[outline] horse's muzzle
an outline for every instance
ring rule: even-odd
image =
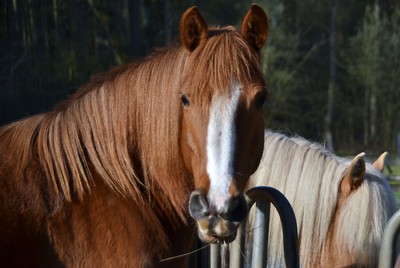
[[[238,194],[228,200],[225,206],[222,210],[218,211],[213,204],[210,204],[206,195],[201,191],[193,191],[190,197],[189,204],[189,211],[192,217],[197,221],[199,237],[203,242],[207,243],[221,241],[229,243],[235,239],[237,230],[242,221],[245,219],[248,213],[248,209],[246,201],[243,194]]]

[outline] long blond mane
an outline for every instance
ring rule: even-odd
[[[251,178],[249,188],[256,186],[265,185],[275,187],[285,195],[293,207],[296,215],[300,242],[300,258],[302,267],[316,267],[326,240],[331,223],[335,224],[340,231],[337,239],[346,251],[354,254],[355,259],[369,257],[369,263],[374,266],[377,262],[380,242],[384,228],[389,218],[396,210],[396,204],[388,184],[382,174],[375,169],[368,163],[366,167],[366,179],[362,184],[345,202],[339,218],[333,219],[337,207],[339,186],[345,172],[351,161],[347,159],[338,157],[326,150],[323,146],[308,141],[300,137],[290,137],[277,133],[266,131],[265,135],[264,154],[259,167],[255,174]],[[269,237],[268,259],[269,267],[283,267],[283,254],[281,229],[277,213],[272,210]]]
[[[94,77],[91,82],[82,86],[69,100],[63,103],[50,113],[39,115],[9,125],[0,129],[0,137],[10,153],[8,157],[10,162],[17,162],[17,174],[23,175],[32,163],[37,161],[42,170],[38,176],[48,179],[49,190],[69,200],[76,198],[80,199],[95,186],[94,178],[100,178],[100,182],[122,195],[131,196],[137,201],[146,200],[150,193],[160,189],[159,196],[168,196],[165,206],[187,203],[177,200],[188,193],[177,195],[176,191],[190,191],[192,182],[184,170],[180,150],[180,117],[181,113],[180,90],[185,87],[194,100],[201,100],[206,107],[213,94],[226,94],[233,79],[244,85],[250,83],[259,69],[259,60],[256,52],[252,50],[240,34],[230,27],[210,30],[210,36],[191,55],[184,47],[177,45],[158,51],[141,62],[129,64],[115,68],[108,72]]]

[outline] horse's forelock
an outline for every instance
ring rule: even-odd
[[[203,105],[209,105],[211,95],[229,95],[232,87],[235,82],[244,87],[250,85],[254,82],[263,83],[263,79],[260,69],[259,56],[233,27],[228,27],[224,28],[217,28],[210,30],[210,35],[207,40],[194,51],[192,56],[184,86],[195,102],[205,103]]]

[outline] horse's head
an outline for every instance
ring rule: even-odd
[[[392,191],[385,177],[382,173],[384,166],[384,160],[387,153],[384,153],[372,164],[365,163],[364,157],[366,153],[361,153],[352,160],[345,173],[339,187],[339,197],[337,205],[336,213],[333,217],[333,221],[321,255],[321,262],[323,267],[376,267],[378,263],[379,248],[383,234],[384,229],[389,219],[397,209],[396,202]]]
[[[190,194],[189,207],[190,214],[197,222],[200,238],[205,242],[216,240],[228,240],[233,237],[240,223],[245,219],[248,211],[243,191],[249,177],[257,169],[263,150],[264,131],[263,116],[263,105],[267,96],[266,86],[260,68],[260,51],[268,35],[268,22],[266,14],[260,7],[253,5],[244,18],[240,33],[231,27],[209,29],[197,9],[193,7],[186,11],[181,20],[180,27],[181,40],[188,56],[185,65],[180,98],[182,107],[181,128],[181,149],[188,172],[193,177],[195,190]]]

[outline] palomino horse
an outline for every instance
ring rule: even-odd
[[[325,150],[321,145],[307,141],[300,137],[289,137],[266,130],[265,134],[264,153],[258,169],[250,179],[248,188],[264,185],[271,186],[281,191],[287,198],[293,207],[297,220],[300,246],[299,250],[301,267],[377,267],[380,243],[386,224],[391,216],[398,208],[392,191],[381,171],[383,170],[385,153],[373,164],[364,163],[364,154],[360,154],[352,160],[340,158]],[[276,212],[271,209],[271,218],[268,245],[268,267],[283,267],[283,257],[282,238],[279,218]],[[250,228],[258,228],[256,225]]]
[[[0,266],[132,267],[176,266],[184,261],[160,263],[161,259],[189,250],[196,227],[189,214],[197,221],[201,238],[206,241],[231,239],[239,224],[248,214],[242,191],[250,176],[257,168],[263,152],[263,105],[267,95],[265,82],[260,69],[260,50],[269,34],[267,16],[260,7],[253,5],[244,18],[240,33],[232,27],[208,29],[197,8],[189,8],[181,18],[180,29],[181,45],[175,45],[157,52],[139,63],[133,63],[118,67],[98,76],[80,88],[75,95],[51,112],[34,116],[0,128]]]

